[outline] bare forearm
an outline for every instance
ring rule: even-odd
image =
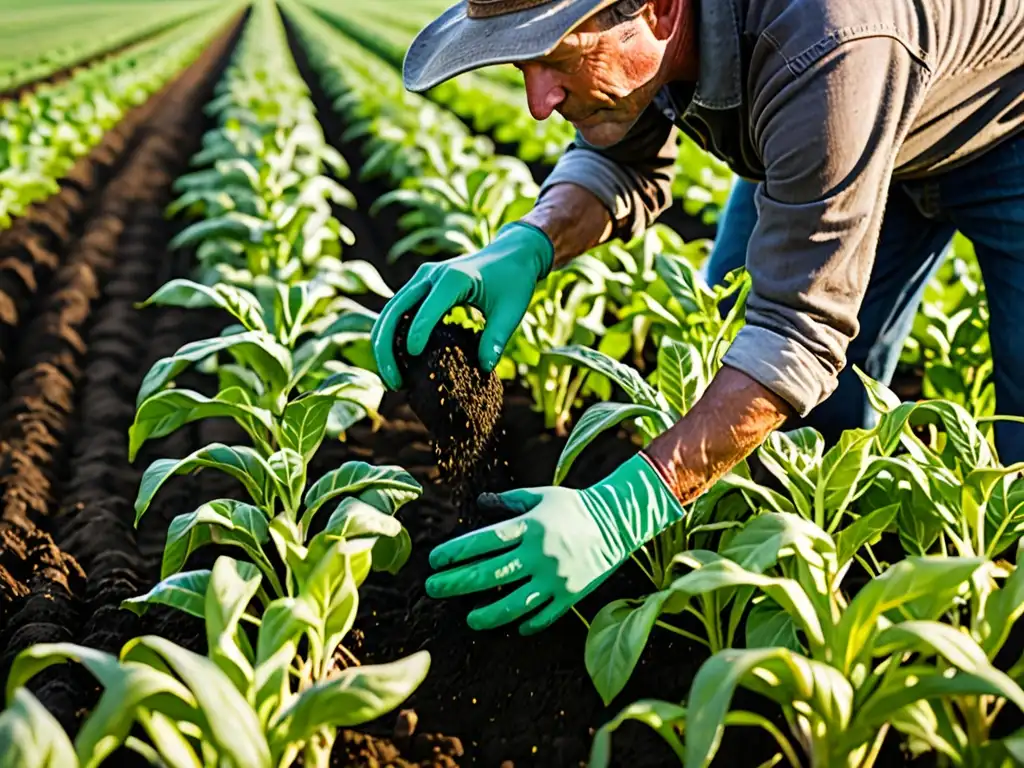
[[[522,220],[539,228],[548,235],[555,247],[554,267],[557,268],[609,238],[612,230],[611,217],[606,207],[591,193],[578,185],[566,183],[553,186]]]
[[[757,448],[773,430],[778,428],[792,412],[790,406],[775,394],[742,372],[729,367],[723,367],[698,402],[678,423],[651,443],[645,451],[675,495],[684,504],[691,502]]]

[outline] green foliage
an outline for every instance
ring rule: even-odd
[[[141,104],[196,58],[213,37],[223,31],[228,19],[240,10],[240,4],[232,2],[216,7],[206,6],[191,20],[178,24],[113,56],[76,72],[67,80],[42,86],[18,100],[0,100],[0,230],[9,227],[13,218],[22,215],[29,205],[59,191],[57,181],[69,171],[78,159],[88,154],[129,110]],[[157,12],[155,29],[168,24],[168,12]]]
[[[0,733],[16,733],[26,748],[14,757],[34,766],[61,760],[92,767],[122,744],[158,764],[177,766],[224,765],[249,766],[328,765],[338,727],[359,725],[396,707],[421,683],[430,663],[425,651],[387,665],[360,665],[344,643],[357,614],[360,586],[372,570],[396,573],[409,557],[412,539],[394,514],[423,490],[403,468],[350,461],[310,485],[307,468],[325,439],[339,437],[356,421],[376,418],[384,387],[375,373],[339,360],[366,346],[375,315],[346,295],[371,292],[387,297],[392,293],[368,262],[341,261],[339,239],[351,239],[333,216],[331,204],[351,203],[351,195],[325,172],[346,173],[343,159],[326,144],[291,58],[275,4],[262,0],[254,8],[242,42],[208,112],[219,121],[192,164],[203,169],[178,179],[181,196],[170,210],[199,218],[181,232],[173,245],[195,249],[200,263],[199,280],[173,279],[141,305],[218,309],[231,323],[219,335],[190,343],[154,364],[141,385],[128,443],[132,460],[147,443],[204,418],[230,418],[240,426],[252,445],[209,444],[182,458],[156,458],[143,473],[135,506],[137,524],[168,480],[203,470],[221,471],[238,481],[246,493],[242,499],[215,499],[175,517],[168,529],[159,583],[146,593],[123,601],[123,608],[141,614],[153,605],[170,606],[204,620],[208,652],[201,657],[158,637],[135,638],[116,657],[73,645],[33,646],[17,658],[7,685],[10,709],[0,716]],[[72,745],[23,687],[41,668],[70,659],[82,663],[105,690]],[[249,561],[220,556],[211,571],[183,571],[194,551],[212,544],[228,547]],[[213,396],[175,386],[177,378],[194,367],[216,375],[218,389]]]
[[[423,681],[429,666],[429,655],[423,651],[391,664],[350,666],[326,677],[341,638],[354,619],[359,585],[368,571],[369,552],[365,543],[325,535],[308,548],[294,551],[304,573],[293,596],[281,597],[259,607],[260,574],[256,567],[221,556],[210,571],[192,573],[193,612],[205,620],[209,653],[202,657],[157,636],[142,636],[126,643],[118,656],[68,643],[35,645],[16,656],[7,684],[7,708],[0,716],[0,737],[10,736],[0,766],[96,766],[121,744],[170,766],[231,765],[288,766],[302,753],[306,765],[327,766],[335,728],[356,726],[380,716],[401,703]],[[24,686],[44,668],[70,661],[80,663],[95,677],[103,691],[99,702],[86,718],[73,745],[56,722]],[[309,649],[308,660],[297,675],[293,666],[300,641],[304,640]],[[254,647],[243,624],[258,625]],[[154,602],[173,603],[154,599],[134,604],[139,611]],[[147,740],[128,735],[137,724]]]

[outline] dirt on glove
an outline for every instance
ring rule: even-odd
[[[477,496],[484,492],[500,492],[513,487],[513,479],[504,452],[505,429],[501,423],[504,394],[503,384],[495,372],[487,373],[479,365],[478,352],[480,333],[456,324],[437,324],[422,354],[414,357],[408,353],[406,345],[414,310],[403,315],[399,322],[395,338],[395,356],[409,392],[409,405],[431,433],[434,453],[442,481],[453,488],[453,501],[460,510],[474,509]]]

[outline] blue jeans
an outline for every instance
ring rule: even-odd
[[[804,419],[833,443],[844,429],[872,426],[876,419],[852,366],[856,364],[870,376],[887,384],[892,378],[927,284],[944,259],[951,240],[957,229],[973,242],[982,272],[991,314],[990,330],[997,414],[1024,416],[1024,134],[1004,142],[968,164],[931,179],[892,183],[888,197],[884,220],[871,278],[859,315],[860,333],[849,345],[847,367],[840,373],[837,390]],[[719,222],[718,235],[706,269],[709,283],[722,283],[727,272],[745,264],[747,245],[757,218],[753,195],[755,184],[738,178]],[[1024,461],[1024,424],[998,423],[995,429],[996,448],[1003,464]]]

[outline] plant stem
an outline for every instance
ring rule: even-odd
[[[889,728],[889,724],[885,723],[880,728],[873,744],[868,754],[861,764],[860,768],[872,768],[877,759]]]
[[[660,620],[656,620],[655,625],[674,633],[699,644],[707,648],[709,647],[708,641],[692,633]]]
[[[590,627],[590,623],[579,611],[574,605],[571,609],[573,613],[577,616],[587,629],[589,631]]]
[[[743,710],[728,712],[726,719],[726,725],[752,726],[761,728],[768,732],[776,741],[786,759],[793,768],[801,768],[801,762],[787,737],[769,720],[763,716],[755,713]]]

